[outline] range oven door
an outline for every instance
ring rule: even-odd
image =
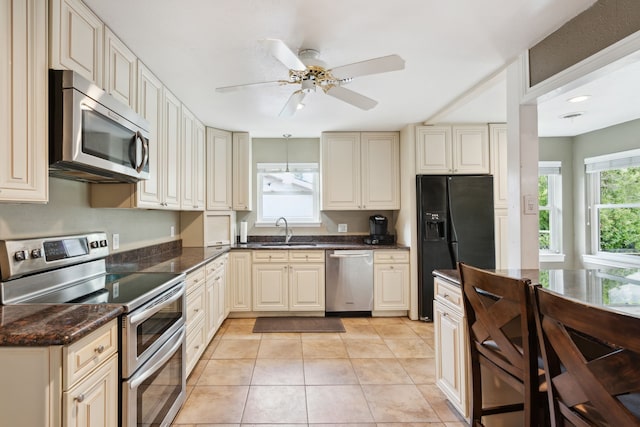
[[[186,308],[185,283],[182,282],[156,297],[142,306],[129,313],[125,314],[122,319],[123,328],[122,335],[122,378],[128,378],[132,375],[164,345],[168,338],[184,325]]]
[[[121,405],[122,427],[163,426],[169,426],[177,414],[186,399],[186,333],[183,325],[154,355],[154,356],[145,363],[141,367],[131,378],[122,381]]]

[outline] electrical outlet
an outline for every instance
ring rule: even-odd
[[[112,236],[112,249],[115,250],[119,249],[119,234],[115,233]]]
[[[348,228],[347,224],[338,224],[338,232],[345,233],[347,232]]]
[[[174,237],[175,235],[175,226],[170,226],[170,237]]]

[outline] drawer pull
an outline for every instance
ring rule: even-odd
[[[198,308],[194,308],[194,312],[196,312],[196,313],[200,311],[200,309]]]
[[[75,397],[74,396],[74,400],[78,402],[79,403],[83,402],[85,398],[85,395],[83,394],[81,394],[79,395]]]
[[[100,345],[94,349],[95,352],[99,354],[103,353],[105,349],[105,347],[104,345]]]
[[[445,299],[449,299],[449,294],[445,293],[444,296]]]
[[[442,314],[443,317],[448,317],[448,313],[445,312],[443,313]]]

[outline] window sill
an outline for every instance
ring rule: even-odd
[[[583,264],[588,264],[596,266],[604,267],[625,268],[636,268],[640,267],[640,261],[625,259],[621,259],[617,257],[605,255],[596,255],[586,254],[582,256],[582,260]]]
[[[557,263],[561,263],[565,261],[565,254],[557,253],[548,253],[544,252],[544,253],[540,252],[542,253],[539,253],[539,262],[547,262],[551,263],[555,262]]]
[[[288,222],[289,229],[295,227],[301,228],[310,227],[308,228],[317,227],[322,227],[322,222],[299,223],[293,222]],[[276,228],[275,221],[271,222],[256,222],[253,227],[260,228],[265,228],[269,227]],[[278,228],[284,227],[283,222]]]

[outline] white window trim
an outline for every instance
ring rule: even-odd
[[[539,175],[545,175],[549,176],[548,198],[549,204],[549,208],[545,208],[539,207],[539,210],[548,210],[550,213],[550,250],[539,250],[539,262],[564,262],[565,258],[563,251],[562,202],[562,184],[561,161],[540,161],[538,164]],[[557,175],[560,179],[554,179],[553,175]]]

